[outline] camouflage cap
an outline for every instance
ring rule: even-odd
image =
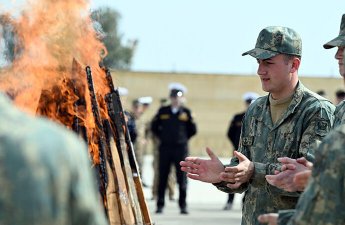
[[[345,46],[345,14],[343,14],[341,22],[339,35],[337,37],[322,46],[326,49],[329,49],[335,47],[341,46]]]
[[[279,54],[286,54],[300,56],[302,55],[302,41],[298,33],[290,28],[278,26],[271,26],[265,28],[260,32],[256,43],[255,48],[242,54],[243,56],[248,54],[255,58],[260,59],[267,59]]]

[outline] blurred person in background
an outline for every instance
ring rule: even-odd
[[[144,163],[144,157],[146,153],[150,132],[150,123],[145,116],[145,114],[149,108],[153,100],[151,96],[146,96],[144,97],[140,97],[137,99],[139,104],[141,104],[141,111],[140,115],[138,115],[136,120],[137,138],[135,143],[134,144],[134,148],[138,165],[140,169],[140,173],[143,183],[142,183],[144,187],[148,187],[148,186],[144,181],[143,175],[144,175],[143,167]]]
[[[170,105],[160,108],[154,118],[151,125],[152,132],[159,138],[159,171],[158,194],[156,213],[162,213],[165,203],[165,193],[167,184],[168,176],[170,172],[171,165],[175,165],[176,178],[179,188],[179,197],[178,202],[181,214],[188,214],[186,199],[187,193],[187,175],[179,169],[179,162],[183,160],[189,153],[188,144],[189,139],[196,134],[197,129],[190,110],[183,105],[184,99],[184,95],[187,91],[186,87],[179,83],[172,83],[169,85],[170,93]]]
[[[156,200],[158,195],[158,191],[159,171],[159,141],[158,137],[151,132],[151,136],[153,152],[153,162],[152,160],[153,173],[152,196],[151,200]],[[175,168],[174,166],[171,166],[171,170],[169,174],[167,184],[169,200],[173,201],[174,200],[175,190],[176,181]],[[169,105],[169,101],[167,98],[163,98],[161,99],[160,100],[160,107],[166,106]]]
[[[337,105],[343,101],[344,99],[345,101],[345,91],[343,89],[339,89],[341,90],[337,90],[335,93],[336,99],[335,105]]]

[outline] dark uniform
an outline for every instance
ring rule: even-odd
[[[243,113],[236,114],[231,121],[229,127],[227,134],[227,135],[229,139],[233,145],[235,150],[237,150],[239,146],[240,135],[241,133],[242,121],[245,114],[245,112],[241,112]]]
[[[173,114],[172,109],[170,104],[169,106],[161,107],[153,120],[151,127],[153,133],[160,139],[159,152],[159,180],[158,191],[157,212],[162,212],[162,208],[164,207],[164,200],[168,177],[170,170],[171,164],[174,164],[176,171],[176,176],[179,187],[179,205],[182,213],[186,213],[186,201],[187,179],[186,173],[182,172],[179,168],[179,162],[184,160],[188,153],[188,141],[192,136],[196,134],[196,126],[194,122],[189,109],[185,107],[180,106],[177,112]]]

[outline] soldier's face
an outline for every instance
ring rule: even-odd
[[[260,78],[263,90],[271,93],[273,97],[279,99],[281,96],[287,94],[284,92],[290,91],[291,87],[290,87],[292,79],[292,75],[291,71],[293,65],[292,60],[287,60],[285,55],[280,54],[271,58],[263,60],[258,59],[258,70],[257,72]]]
[[[340,75],[344,77],[345,79],[345,73],[344,56],[344,52],[345,46],[341,46],[343,47],[338,47],[338,49],[335,55],[335,58],[338,60],[339,70]]]
[[[172,106],[178,107],[182,105],[182,97],[177,96],[175,97],[170,97],[170,99]]]

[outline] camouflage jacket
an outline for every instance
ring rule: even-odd
[[[0,94],[0,193],[0,224],[13,224],[20,225],[33,224],[38,225],[83,224],[102,225],[107,224],[95,186],[95,179],[91,171],[91,166],[87,157],[87,150],[85,144],[81,143],[75,135],[63,128],[44,119],[30,117],[13,107],[8,100]]]
[[[259,214],[276,212],[280,209],[290,209],[295,207],[300,193],[289,193],[268,184],[265,179],[265,175],[270,174],[274,174],[274,170],[279,170],[281,165],[276,158],[286,156],[292,158],[306,157],[310,161],[314,161],[314,152],[315,146],[329,131],[332,126],[334,117],[333,115],[335,107],[332,103],[325,99],[320,97],[306,88],[300,82],[297,86],[291,102],[286,111],[274,125],[271,118],[269,102],[269,95],[259,98],[251,104],[244,118],[243,123],[239,151],[245,155],[248,159],[254,163],[255,170],[250,181],[234,191],[228,188],[223,184],[217,186],[220,190],[228,192],[242,192],[246,190],[243,207],[242,225],[253,224],[259,224],[256,218]],[[232,158],[230,167],[238,164],[238,158]]]
[[[336,109],[334,113],[335,117],[333,128],[337,127],[341,125],[345,124],[345,101],[342,101],[341,103],[336,106]],[[284,225],[288,223],[292,216],[294,216],[295,210],[296,209],[291,209],[293,210],[283,210],[279,211],[279,224]],[[322,149],[318,150],[321,151],[322,151]]]
[[[334,115],[335,113],[335,118],[333,127],[336,127],[342,124],[345,124],[345,100],[343,101],[336,106],[336,109]]]
[[[345,125],[341,125],[336,128],[326,136],[316,152],[314,167],[310,181],[304,192],[301,196],[296,207],[295,213],[289,216],[293,215],[289,222],[285,219],[289,217],[287,213],[283,211],[282,214],[286,217],[281,217],[281,212],[279,212],[279,217],[278,224],[283,225],[309,225],[344,224],[345,218],[345,201],[344,203],[345,195],[344,191],[345,189],[345,137]]]

